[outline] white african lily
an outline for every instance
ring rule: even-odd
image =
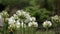
[[[20,28],[20,23],[18,19],[16,22],[16,27],[19,28]]]
[[[19,17],[15,14],[13,15],[14,19],[19,19]]]
[[[36,20],[35,17],[32,17],[32,21],[35,21]]]
[[[26,13],[25,16],[27,19],[30,18],[30,14],[28,13]]]
[[[34,27],[38,27],[38,26],[37,22],[29,22],[28,25],[29,27],[34,26]]]
[[[27,25],[22,22],[24,21],[22,21],[21,25],[22,29],[24,27],[25,29],[26,26]]]
[[[27,12],[22,11],[24,10],[19,10],[15,13],[19,16],[27,14],[25,13]]]
[[[26,12],[22,10],[21,9],[21,14],[24,15],[26,14]]]
[[[6,11],[2,11],[1,14],[4,18],[8,17],[9,15]]]
[[[26,19],[25,22],[26,23],[37,20],[34,18],[36,17],[30,17]]]
[[[58,20],[60,18],[58,17],[60,16],[56,15],[52,17],[50,17],[54,20]]]
[[[25,21],[25,23],[31,22],[32,20],[32,18],[27,18]]]
[[[43,27],[47,28],[52,26],[52,25],[51,21],[47,21],[47,19],[44,23],[43,21],[43,25],[42,23]]]
[[[13,16],[9,18],[8,23],[9,24],[14,24],[16,22]]]
[[[15,13],[19,16],[21,16],[22,15],[21,10],[19,10]]]

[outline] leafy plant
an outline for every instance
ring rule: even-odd
[[[50,14],[52,13],[44,8],[40,9],[36,7],[29,7],[25,9],[25,11],[30,12],[33,17],[34,15],[39,23],[40,23],[46,20],[50,20]]]

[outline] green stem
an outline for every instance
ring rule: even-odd
[[[49,34],[47,33],[48,31],[48,27],[46,30],[46,34]]]

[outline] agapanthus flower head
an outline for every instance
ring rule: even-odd
[[[16,28],[16,25],[14,24],[12,24],[8,26],[8,28],[9,32],[13,32]]]
[[[38,27],[38,23],[36,22],[29,22],[28,25],[30,27],[34,26],[32,27]]]
[[[32,20],[31,16],[29,19],[28,17],[25,21],[25,23],[28,23],[32,21]]]
[[[16,22],[13,16],[9,18],[8,23],[9,24],[14,24]]]
[[[6,18],[10,15],[5,11],[1,12],[2,17]]]
[[[44,28],[48,28],[52,26],[52,25],[51,21],[46,21],[48,20],[44,21],[42,25],[43,25]]]
[[[15,23],[17,28],[20,28],[20,21],[18,20],[17,19],[16,23]]]
[[[21,27],[24,28],[26,28],[26,24],[22,21],[21,23]]]
[[[19,10],[15,13],[19,16],[23,15],[23,17],[26,13],[26,12],[22,10]]]
[[[26,13],[25,16],[27,19],[30,18],[30,14],[28,13]]]
[[[60,18],[58,17],[60,16],[56,15],[52,17],[51,16],[52,20],[58,21],[57,20]]]
[[[21,10],[17,10],[16,14],[19,16],[21,16],[22,12],[21,14]]]
[[[35,21],[37,19],[34,17],[32,17],[32,21]]]
[[[14,14],[13,16],[15,20],[18,20],[19,19],[18,15]]]
[[[25,11],[21,10],[22,15],[25,15],[27,13]]]

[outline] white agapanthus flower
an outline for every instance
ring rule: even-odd
[[[19,16],[27,14],[25,13],[27,12],[22,11],[24,10],[19,10],[15,13]]]
[[[16,25],[17,28],[20,28],[20,24],[19,20],[17,20]]]
[[[24,15],[26,14],[26,12],[22,10],[21,9],[21,14]]]
[[[2,17],[6,18],[7,17],[10,15],[5,11],[2,11],[1,13]]]
[[[24,21],[22,21],[21,25],[22,29],[24,27],[25,29],[26,26],[27,25],[22,22]]]
[[[52,25],[51,21],[46,21],[48,20],[44,21],[42,25],[43,25],[43,27],[47,28],[52,26]]]
[[[13,15],[14,19],[19,19],[19,17],[15,14]]]
[[[32,22],[28,23],[28,26],[31,27],[31,26],[38,27],[38,26],[37,22]]]
[[[37,20],[33,17],[30,17],[26,19],[25,22],[26,23],[27,23]]]
[[[27,19],[30,18],[30,17],[29,13],[26,13],[25,16]]]
[[[25,20],[25,23],[28,23],[32,21],[32,18],[29,18]]]
[[[16,22],[13,16],[9,18],[8,23],[9,24],[14,24]]]
[[[8,29],[15,28],[16,25],[14,24],[10,24],[12,25],[9,25]]]
[[[32,21],[35,21],[36,20],[35,17],[32,17]]]
[[[29,21],[32,21],[32,18],[28,18]]]
[[[58,20],[60,18],[58,17],[60,16],[56,15],[52,17],[50,17],[54,20]]]
[[[38,23],[37,22],[33,22],[34,27],[38,27]]]
[[[19,16],[21,16],[22,15],[21,10],[19,10],[15,13]]]
[[[31,27],[32,25],[31,21],[30,23],[29,21],[28,26]]]

